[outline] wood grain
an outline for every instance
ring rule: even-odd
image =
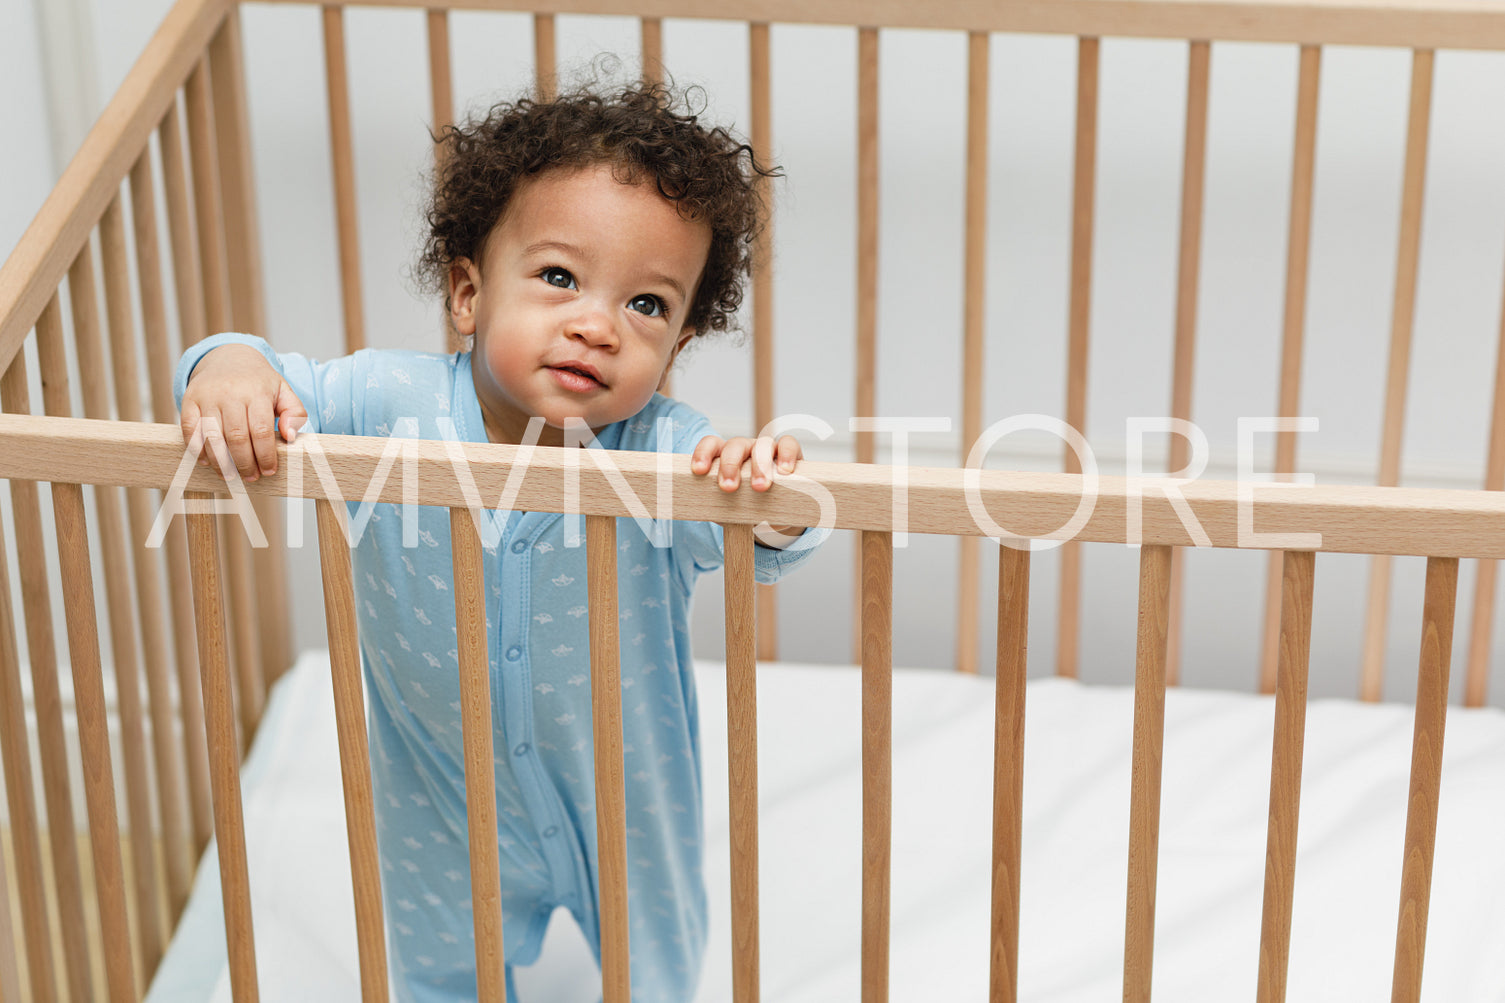
[[[1423,0],[1389,3],[1372,0],[1330,0],[1312,3],[1271,3],[1258,0],[1195,2],[1185,0],[1026,0],[1004,4],[972,0],[768,0],[364,0],[366,6],[506,10],[779,22],[1103,36],[1482,49],[1505,49],[1505,2],[1488,0],[1442,8]],[[307,3],[303,0],[266,0],[277,3]]]
[[[995,677],[995,732],[990,970],[990,1003],[1010,1003],[1017,998],[1022,841],[1023,784],[1030,551],[1000,546],[997,654]]]
[[[596,795],[602,986],[603,1003],[630,1003],[629,908],[626,857],[626,819],[619,641],[616,530],[615,517],[587,516],[586,529],[589,638]]]
[[[862,592],[861,636],[863,805],[862,810],[862,858],[861,1003],[886,1003],[889,992],[891,849],[892,835],[892,634],[893,547],[891,531],[864,531],[861,536]]]
[[[137,618],[132,592],[132,564],[118,487],[95,486],[94,497],[115,681],[128,823],[131,833],[153,833],[155,825],[148,782],[148,768],[141,684],[143,672],[138,652]],[[91,268],[80,268],[89,258],[83,254],[70,273],[70,293],[73,299],[74,337],[85,415],[106,420],[113,416]],[[150,838],[133,839],[132,888],[136,918],[136,966],[145,973],[154,970],[160,958],[164,943],[155,852]],[[107,209],[100,226],[101,256],[105,264],[106,294],[111,331],[128,329],[133,322],[124,245],[124,223],[118,197]]]
[[[452,507],[450,512],[460,684],[461,716],[475,944],[479,1001],[501,1003],[506,999],[499,854],[495,793],[493,722],[487,642],[483,556],[479,532],[468,508]]]
[[[1434,54],[1429,50],[1415,50],[1413,60],[1406,149],[1389,352],[1377,483],[1389,487],[1399,483],[1401,450],[1408,389],[1419,256],[1420,232],[1428,145]],[[1371,562],[1360,666],[1360,700],[1376,702],[1382,697],[1386,636],[1392,565],[1388,558],[1381,556]]]
[[[1505,558],[1505,492],[1342,485],[1255,490],[1252,508],[1260,533],[1321,535],[1316,552]],[[9,414],[0,417],[0,477],[157,487],[171,482],[182,458],[182,435],[176,425],[142,425]],[[1043,539],[1060,538],[1060,530],[1076,513],[1084,486],[1081,476],[1058,473],[911,467],[903,473],[909,496],[909,532],[949,535],[997,535],[992,521],[1001,516],[1012,533]],[[641,499],[657,497],[660,459],[655,453],[609,452],[613,473],[572,461],[564,448],[533,447],[526,472],[516,483],[515,506],[526,511],[564,511],[567,479],[578,478],[581,514],[630,517],[630,504],[617,494],[617,486]],[[417,484],[418,504],[464,507],[472,491],[499,498],[521,447],[413,440],[404,454]],[[812,497],[774,485],[767,493],[728,493],[690,471],[688,456],[670,457],[668,475],[676,519],[808,526],[820,523],[820,506]],[[382,460],[385,439],[321,434],[322,457],[317,467],[307,450],[280,448],[278,473],[249,485],[248,494],[286,495],[292,465],[301,469],[303,497],[362,498]],[[890,530],[895,471],[886,465],[802,461],[801,470],[830,492],[835,529]],[[1234,481],[1200,480],[1180,486],[1182,495],[1212,548],[1239,548],[1239,485]],[[1100,475],[1092,510],[1075,535],[1079,541],[1125,543],[1131,489],[1125,478]],[[1142,543],[1189,547],[1194,541],[1164,492],[1142,492]],[[212,470],[196,467],[186,482],[188,489],[215,492],[224,484]],[[373,501],[403,503],[402,478],[389,476],[373,494]],[[451,450],[457,454],[464,479],[458,478]]]
[[[754,598],[754,541],[751,525],[733,525],[724,527],[725,567],[724,571],[729,775],[729,822],[731,869],[732,961],[733,1000],[737,1003],[756,1003],[760,995],[759,964],[759,871],[756,613]]]
[[[388,999],[387,965],[378,850],[364,706],[350,550],[331,502],[315,502],[328,639],[356,919],[362,1003],[385,1003]]]
[[[1458,562],[1456,558],[1429,558],[1427,563],[1405,843],[1402,865],[1400,902],[1392,992],[1395,1003],[1420,1000],[1438,812],[1457,585]]]
[[[1139,613],[1136,658],[1128,868],[1128,883],[1123,996],[1126,1003],[1150,1000],[1152,982],[1165,697],[1165,659],[1167,639],[1170,548],[1163,546],[1145,546],[1141,548]]]
[[[1310,552],[1284,552],[1281,633],[1276,691],[1262,924],[1257,991],[1258,1003],[1278,1003],[1285,1000],[1297,860],[1297,846],[1311,634],[1315,555]]]
[[[259,997],[247,853],[239,775],[239,752],[232,699],[228,643],[225,622],[224,589],[220,574],[217,533],[214,516],[201,510],[186,515],[211,781],[216,842],[221,881],[228,963],[234,1003],[254,1003]],[[183,500],[196,504],[211,500],[206,492],[186,492]]]
[[[1319,46],[1302,46],[1299,59],[1296,123],[1288,227],[1283,327],[1277,413],[1281,417],[1296,417],[1299,406],[1308,276],[1321,52]],[[1272,551],[1268,561],[1259,680],[1260,693],[1270,693],[1274,690],[1278,659],[1282,569],[1280,555]],[[1287,477],[1295,468],[1296,439],[1293,430],[1276,433],[1275,478]]]
[[[1210,59],[1210,45],[1205,41],[1193,41],[1188,46],[1187,101],[1184,135],[1173,359],[1171,414],[1176,419],[1191,421],[1204,200]],[[1166,673],[1167,685],[1179,685],[1181,661],[1183,554],[1178,550],[1172,553],[1169,600],[1170,614]],[[1169,434],[1167,471],[1172,475],[1187,468],[1189,460],[1187,438],[1173,431]]]
[[[964,253],[961,456],[968,456],[982,431],[985,392],[984,388],[988,198],[989,34],[975,31],[968,35],[968,74]],[[978,672],[979,549],[977,541],[970,538],[959,540],[956,669],[967,674]]]
[[[1094,37],[1081,37],[1078,42],[1078,56],[1068,328],[1066,398],[1066,423],[1085,434],[1095,198],[1099,60],[1099,40]],[[1069,542],[1062,547],[1057,626],[1057,675],[1074,679],[1079,673],[1081,566],[1081,548]],[[1075,450],[1066,446],[1063,458],[1065,472],[1078,474],[1082,469]]]
[[[28,980],[28,999],[47,1002],[57,998],[49,930],[40,833],[32,785],[32,772],[16,630],[14,621],[6,547],[0,544],[0,753],[3,757],[4,783],[16,864],[16,878]],[[5,916],[0,949],[9,949],[13,933],[9,924],[9,898],[0,901],[0,912]]]
[[[346,354],[353,353],[367,346],[364,322],[354,160],[343,15],[342,6],[325,5],[322,16],[326,80],[326,96],[330,125],[330,136],[339,256],[340,283]]]
[[[37,737],[57,911],[64,943],[87,943],[80,862],[73,834],[75,830],[65,731],[57,672],[59,663],[53,630],[52,585],[43,544],[39,491],[33,480],[11,479],[10,487],[20,583],[31,672],[33,709],[37,724]],[[30,414],[30,405],[24,353],[19,353],[0,379],[0,399],[7,414]],[[56,295],[49,300],[37,324],[37,347],[60,344],[63,337],[60,307]],[[88,965],[63,965],[69,999],[93,999],[93,976]]]
[[[774,271],[771,266],[774,227],[772,190],[768,179],[760,176],[755,183],[767,209],[767,218],[753,245],[751,273],[754,425],[761,432],[775,417]],[[752,22],[749,27],[750,142],[758,163],[765,165],[772,164],[772,80],[769,24]],[[769,661],[778,659],[778,606],[776,585],[757,585],[755,589],[757,606],[758,658]]]

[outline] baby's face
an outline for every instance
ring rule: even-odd
[[[649,184],[624,184],[614,179],[608,166],[548,172],[518,188],[503,218],[487,238],[482,266],[463,259],[451,269],[451,316],[460,335],[474,335],[473,373],[490,440],[519,442],[530,418],[541,415],[548,425],[543,444],[559,443],[566,418],[581,418],[594,429],[635,415],[650,399],[683,340],[694,334],[684,323],[710,249],[711,231],[707,223],[687,220]]]

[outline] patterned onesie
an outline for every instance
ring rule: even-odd
[[[474,1000],[476,988],[448,509],[418,506],[417,534],[405,543],[401,505],[376,505],[353,557],[384,900],[398,1001]],[[598,881],[584,551],[571,520],[554,513],[511,512],[484,551],[504,936],[510,999],[514,999],[510,966],[534,962],[553,909],[568,908],[600,959]],[[702,814],[697,708],[688,621],[695,579],[723,562],[721,527],[710,523],[673,522],[671,547],[654,547],[632,519],[622,519],[617,529],[632,997],[638,1003],[689,1003],[697,986],[708,929],[701,860]],[[221,334],[190,349],[179,363],[176,388],[179,404],[191,369],[209,349],[232,342],[254,346],[281,372],[308,411],[313,432],[487,441],[469,356],[369,350],[323,363],[273,352],[261,338]],[[712,429],[703,415],[657,394],[640,413],[597,432],[603,448],[654,451],[660,420],[672,421],[674,451],[688,453]],[[787,552],[756,547],[756,580],[769,583],[810,556],[818,536]]]

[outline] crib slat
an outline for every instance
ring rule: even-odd
[[[1498,562],[1493,560],[1480,560],[1476,579],[1465,684],[1464,705],[1471,707],[1484,706],[1488,680]],[[1493,491],[1505,490],[1505,310],[1502,310],[1491,416],[1489,447],[1484,488]]]
[[[184,142],[177,104],[164,117],[158,129],[164,178],[175,293],[182,346],[186,349],[206,336],[207,316],[197,235],[191,214],[192,198]]]
[[[987,195],[990,35],[975,30],[968,35],[968,95],[964,287],[962,421],[961,454],[966,457],[981,433],[985,390],[983,380],[987,241]],[[978,671],[979,541],[972,537],[959,538],[956,669],[974,674]]]
[[[541,13],[534,16],[535,84],[539,100],[551,100],[557,92],[556,51],[556,29],[554,15]]]
[[[460,683],[461,715],[471,879],[471,895],[478,980],[478,998],[486,1003],[505,1001],[503,933],[494,774],[495,769],[482,551],[478,529],[468,509],[450,508],[450,516]]]
[[[1281,1003],[1285,998],[1291,931],[1311,632],[1315,553],[1288,551],[1283,554],[1283,588],[1281,638],[1276,693],[1262,929],[1257,1000],[1261,1003]]]
[[[186,88],[195,213],[208,331],[225,332],[233,327],[224,217],[225,202],[220,181],[210,68],[202,61],[190,77]],[[230,603],[233,649],[232,670],[237,681],[239,714],[242,727],[241,739],[247,743],[262,706],[259,694],[261,671],[260,634],[256,621],[250,571],[252,560],[242,534],[230,533],[226,540],[225,573]]]
[[[1073,201],[1072,251],[1070,285],[1066,422],[1085,434],[1092,253],[1094,220],[1099,61],[1099,39],[1084,36],[1079,39]],[[1068,542],[1062,546],[1057,651],[1057,675],[1072,677],[1078,675],[1081,556],[1079,544]],[[1075,451],[1068,446],[1064,453],[1065,471],[1073,474],[1082,472]]]
[[[855,415],[875,416],[877,294],[879,241],[878,217],[879,207],[879,49],[877,28],[863,27],[858,32],[857,252],[856,336],[857,340]],[[870,430],[856,432],[856,461],[871,464],[875,457],[874,433]]]
[[[663,81],[664,67],[662,48],[662,18],[645,16],[640,19],[641,72],[643,80],[650,83],[657,83]]]
[[[494,779],[494,755],[484,599],[484,576],[479,534],[468,510],[452,508],[450,514],[455,583],[458,655],[459,659],[468,825],[479,998],[486,1001],[504,1001],[502,918]]]
[[[164,847],[169,931],[189,894],[193,863],[187,843],[183,806],[182,763],[174,737],[175,724],[168,649],[158,574],[159,554],[140,546],[130,548],[130,540],[144,541],[149,534],[155,510],[152,493],[142,489],[126,489],[129,535],[123,546],[131,549],[141,630],[141,648],[152,726],[152,743],[157,799]],[[142,421],[134,328],[122,213],[117,199],[102,218],[101,231],[116,416],[123,421]],[[143,288],[142,309],[144,324],[163,324],[159,263],[138,258],[138,274]],[[135,201],[135,193],[150,185],[149,173],[143,185],[135,182],[138,170],[149,161],[145,150],[132,171],[133,219],[154,210],[150,197],[144,204]],[[155,855],[149,843],[145,851]]]
[[[334,182],[346,353],[352,353],[366,347],[363,312],[352,134],[350,113],[342,5],[325,5],[322,16],[333,175]]]
[[[165,546],[177,668],[182,734],[190,800],[194,856],[205,846],[213,830],[196,636],[189,587],[190,576],[185,527],[176,520],[168,528]],[[200,298],[198,258],[194,231],[189,218],[189,205],[182,139],[176,107],[167,114],[158,128],[181,342],[186,348],[204,336],[204,309]],[[177,417],[171,389],[174,361],[164,331],[148,323],[146,330],[149,357],[156,359],[151,372],[154,417],[161,422]],[[148,226],[155,241],[154,214]],[[138,258],[143,242],[138,232]],[[143,191],[151,187],[143,181]]]
[[[94,886],[104,947],[104,964],[108,996],[112,1000],[135,999],[135,986],[109,737],[87,528],[80,484],[51,484],[64,612],[74,687],[74,708],[78,732],[94,871]],[[68,416],[71,412],[61,318],[53,300],[36,330],[45,411],[51,416]],[[70,273],[69,284],[76,328],[88,328],[95,311],[90,245],[86,242]],[[49,804],[49,824],[55,825]],[[64,837],[72,842],[71,828]]]
[[[81,877],[72,808],[72,796],[58,679],[58,664],[50,596],[52,591],[43,544],[39,495],[35,482],[11,480],[12,513],[17,545],[17,562],[24,610],[49,843],[60,926],[64,943],[87,944]],[[0,381],[0,396],[6,413],[31,413],[23,352],[18,353]],[[55,293],[46,304],[36,326],[38,347],[52,340],[60,343],[63,336],[60,307]],[[70,999],[93,999],[93,978],[89,965],[64,965]]]
[[[20,974],[15,952],[14,934],[10,912],[10,896],[8,870],[4,859],[0,857],[0,1000],[21,999]],[[51,992],[50,985],[47,991]]]
[[[1439,800],[1459,559],[1430,557],[1427,562],[1404,858],[1392,996],[1394,1002],[1415,1001],[1420,997]]]
[[[231,5],[209,48],[215,132],[222,193],[231,319],[234,330],[266,333],[259,231],[256,213],[238,5]]]
[[[892,609],[893,563],[892,533],[888,531],[863,531],[861,535],[862,587],[862,642],[863,878],[861,975],[863,1003],[885,1003],[889,992],[889,959],[892,798]]]
[[[261,639],[253,589],[254,572],[250,541],[238,522],[225,524],[225,572],[227,580],[235,657],[233,662],[242,749],[248,747],[264,707],[265,687],[262,670]]]
[[[152,813],[147,776],[146,743],[139,678],[144,674],[139,661],[131,582],[132,573],[127,531],[121,511],[119,488],[97,484],[93,489],[99,529],[116,684],[128,823],[130,829],[137,925],[137,961],[143,971],[153,971],[161,955],[163,939]],[[86,252],[70,271],[75,340],[86,417],[104,420],[112,418],[91,266]],[[126,335],[132,334],[132,308],[128,287],[123,214],[118,196],[108,206],[99,226],[101,254],[104,265],[107,308],[112,336],[118,327]]]
[[[1000,546],[997,653],[995,676],[995,733],[990,974],[990,1002],[1001,1003],[1017,999],[1022,828],[1023,768],[1026,686],[1030,551]]]
[[[1151,992],[1163,743],[1170,548],[1164,545],[1148,545],[1141,547],[1139,608],[1137,633],[1126,927],[1125,945],[1124,996],[1126,1003],[1149,1000]]]
[[[52,1001],[56,995],[41,852],[41,840],[32,787],[32,775],[24,699],[20,679],[20,663],[10,588],[7,549],[0,541],[0,751],[3,755],[4,781],[17,874],[17,882],[29,986],[28,1000]],[[10,907],[8,891],[0,888],[7,896],[0,900],[0,951],[11,951],[13,933],[8,923]],[[0,984],[0,994],[11,990],[20,999],[19,988],[12,990]]]
[[[1296,122],[1290,202],[1281,364],[1277,414],[1283,417],[1296,417],[1299,406],[1308,274],[1321,51],[1321,46],[1303,45],[1300,49]],[[1277,672],[1282,573],[1280,553],[1272,552],[1269,559],[1260,670],[1260,693],[1274,692]],[[1275,477],[1282,480],[1295,470],[1296,437],[1294,431],[1279,431],[1276,436]]]
[[[774,219],[771,212],[753,247],[751,277],[753,312],[752,320],[754,424],[760,432],[774,419],[774,274],[771,264]],[[772,115],[770,29],[767,23],[749,23],[750,109],[750,137],[755,157],[763,164],[770,163],[772,158]],[[777,588],[773,585],[756,585],[757,606],[758,658],[775,661],[778,656],[778,619]],[[769,182],[760,176],[756,181],[767,205],[772,205]]]
[[[143,651],[146,658],[153,719],[153,752],[158,768],[159,797],[162,805],[169,897],[169,927],[173,925],[186,902],[197,852],[190,844],[190,823],[183,809],[192,810],[191,798],[185,790],[185,749],[174,742],[173,734],[180,720],[187,734],[202,734],[201,714],[194,708],[191,717],[198,730],[190,732],[190,700],[199,700],[197,692],[182,695],[175,711],[170,673],[173,660],[166,643],[159,554],[137,549],[138,594],[143,606]],[[133,223],[145,345],[153,397],[153,412],[162,413],[160,394],[171,392],[159,374],[166,366],[166,322],[150,156],[148,150],[134,164],[130,177]],[[112,326],[117,410],[122,420],[142,420],[133,347]],[[156,506],[157,492],[133,488],[128,493],[132,539],[146,539]],[[174,546],[182,550],[182,526],[175,521],[167,547],[170,582]],[[188,604],[185,554],[182,587],[184,605]],[[188,630],[192,630],[191,610],[185,610]]]
[[[129,177],[129,187],[132,210],[132,232],[137,266],[138,290],[141,304],[144,359],[148,379],[150,419],[169,423],[177,417],[171,387],[175,360],[168,348],[163,262],[158,226],[158,211],[151,152],[148,147],[133,165]]]
[[[441,136],[446,128],[454,124],[453,96],[448,11],[443,9],[430,9],[426,16],[432,113],[432,127],[434,135]],[[452,353],[465,349],[464,341],[446,320],[441,323],[446,352]],[[442,167],[446,154],[447,146],[441,143],[434,143],[434,162],[436,170]]]
[[[1189,42],[1187,100],[1183,168],[1171,413],[1174,418],[1191,421],[1205,170],[1210,62],[1210,44],[1205,41]],[[1183,553],[1179,547],[1172,554],[1169,603],[1170,615],[1166,672],[1168,685],[1178,685],[1180,680]],[[1187,437],[1171,432],[1168,444],[1168,470],[1174,473],[1185,469],[1189,461]]]
[[[431,93],[432,127],[435,134],[439,134],[454,121],[448,11],[440,9],[427,11],[426,20]],[[444,146],[435,144],[435,157],[443,157]]]
[[[266,335],[259,229],[257,223],[238,5],[232,5],[209,47],[219,168],[221,173],[232,328],[236,330]],[[246,579],[253,587],[242,587],[240,601],[252,607],[258,670],[252,678],[258,690],[256,707],[264,706],[266,686],[292,664],[294,653],[290,634],[285,550],[276,544],[241,554],[249,559],[254,578]],[[282,506],[269,497],[256,494],[251,503],[270,540],[282,540]]]
[[[198,276],[204,295],[206,332],[215,333],[231,329],[227,267],[225,258],[222,201],[214,140],[210,75],[206,63],[201,61],[190,76],[185,91],[189,138],[188,148],[191,171],[194,217],[197,227],[197,246],[201,263]]]
[[[1434,59],[1432,50],[1414,49],[1408,129],[1391,332],[1378,484],[1395,487],[1398,483],[1414,321],[1420,233],[1426,166]],[[1392,565],[1389,556],[1372,557],[1360,675],[1360,700],[1379,701],[1383,686],[1385,642]]]
[[[387,965],[374,806],[364,708],[350,555],[337,514],[328,500],[318,499],[315,503],[342,776],[357,925],[362,997],[365,1003],[384,1003],[388,998]]]
[[[759,998],[759,869],[758,786],[754,580],[754,542],[751,525],[725,525],[724,530],[725,568],[724,572],[729,774],[729,810],[733,971],[733,998],[736,1003],[755,1003]]]
[[[214,822],[222,890],[227,952],[233,998],[238,1003],[251,1003],[259,998],[247,855],[238,768],[239,759],[232,702],[228,644],[215,519],[210,513],[190,511],[186,516],[208,750],[212,783]],[[203,507],[214,496],[190,490],[184,494],[185,502]]]
[[[875,416],[877,280],[879,244],[878,221],[879,199],[879,66],[878,32],[876,28],[860,28],[858,34],[857,230],[856,377],[854,415]],[[875,439],[872,430],[859,430],[855,439],[855,460],[863,464],[875,461]],[[863,644],[860,612],[865,599],[859,594],[856,598],[860,614],[854,618],[854,641],[859,654]],[[862,559],[859,553],[856,581],[862,579]]]
[[[111,998],[127,998],[135,992],[120,845],[104,690],[92,572],[89,565],[89,542],[81,486],[53,484],[53,506],[69,654],[74,674],[74,711],[78,719],[78,743],[84,763],[84,799],[89,807],[89,834],[95,868],[95,895],[99,903],[99,924],[104,932],[105,974]],[[69,305],[74,316],[74,339],[80,346],[80,366],[86,402],[97,402],[91,384],[99,381],[84,365],[91,355],[98,359],[99,320],[92,251],[87,240],[68,272]],[[50,416],[69,417],[68,368],[60,330],[38,330],[38,358],[42,373],[42,400]],[[120,595],[119,566],[119,510],[110,505],[111,489],[95,495],[105,556],[105,585],[110,605],[111,626],[122,625],[118,611],[123,601],[129,609],[129,597]],[[127,631],[113,631],[114,657],[125,666],[126,679],[135,679],[135,636]],[[138,808],[135,763],[127,762],[125,771],[130,810]],[[123,701],[119,711],[123,731],[129,707]],[[146,888],[137,856],[137,889]],[[134,705],[135,723],[140,727],[140,706]],[[105,526],[111,538],[104,542]]]
[[[93,861],[109,998],[113,1001],[134,1001],[136,993],[121,853],[121,838],[116,811],[107,718],[82,489],[78,484],[52,484],[52,488],[64,606],[73,671],[75,712],[78,724]]]
[[[601,959],[603,1003],[629,1003],[630,979],[628,940],[628,899],[625,830],[625,799],[618,624],[616,545],[616,518],[607,516],[586,516],[586,529],[589,637],[597,812],[601,929]]]

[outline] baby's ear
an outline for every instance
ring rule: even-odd
[[[479,290],[480,277],[474,265],[469,259],[459,258],[451,265],[448,278],[448,292],[447,303],[451,321],[457,333],[463,337],[473,336],[476,330],[475,309],[475,297]]]
[[[682,333],[666,362],[656,391],[667,394],[671,370],[679,354],[693,338],[696,334],[692,329]]]

